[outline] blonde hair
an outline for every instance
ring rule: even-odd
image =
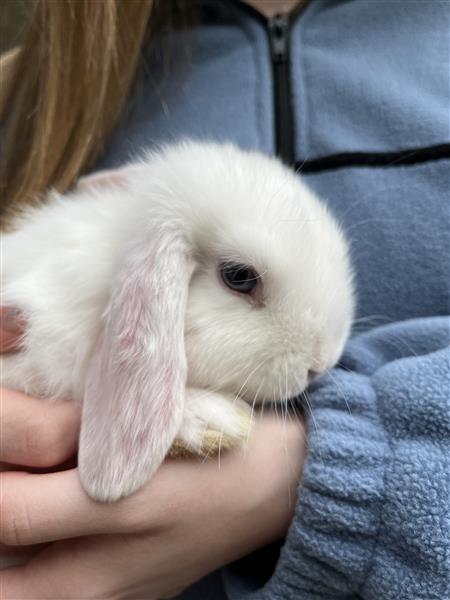
[[[3,226],[7,218],[50,186],[63,191],[98,158],[109,134],[117,121],[135,76],[149,20],[157,0],[36,0],[32,17],[17,51],[11,53],[1,60],[1,88],[0,121],[4,138],[1,160],[1,185],[0,218]]]

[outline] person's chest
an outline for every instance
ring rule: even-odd
[[[450,4],[435,0],[425,3],[360,0],[348,2],[316,0],[288,21],[284,17],[267,20],[250,8],[234,0],[203,1],[204,24],[186,33],[173,34],[171,42],[148,50],[144,72],[135,91],[122,126],[117,131],[100,166],[119,164],[149,148],[185,137],[230,141],[240,146],[278,154],[299,171],[336,214],[351,240],[357,281],[360,317],[375,316],[387,320],[448,313],[449,249],[450,128],[449,117],[448,23]]]

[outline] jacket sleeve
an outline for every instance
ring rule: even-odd
[[[449,319],[440,317],[403,322],[378,328],[357,337],[349,344],[340,367],[333,370],[311,390],[310,399],[312,409],[308,419],[309,449],[297,509],[275,571],[265,588],[250,597],[259,600],[328,600],[363,598],[369,600],[450,600],[450,412]]]

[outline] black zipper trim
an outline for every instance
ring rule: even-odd
[[[275,146],[275,154],[289,166],[294,167],[295,163],[295,138],[291,83],[290,42],[290,36],[291,28],[308,4],[299,3],[290,13],[276,15],[269,19],[252,6],[237,0],[226,0],[237,7],[241,11],[258,21],[266,28],[271,56],[273,79],[273,96],[275,117],[274,122]]]
[[[288,15],[276,15],[267,21],[267,25],[271,54],[273,78],[275,125],[275,142],[276,154],[286,165],[293,166],[295,162],[295,143],[293,110],[291,94],[291,83],[290,42],[290,20]]]
[[[295,166],[296,172],[301,172],[306,174],[352,167],[363,167],[386,168],[412,165],[444,159],[450,159],[450,142],[432,146],[407,149],[394,152],[349,152],[330,155],[314,159],[306,160],[297,160]]]

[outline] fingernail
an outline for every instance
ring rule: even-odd
[[[0,307],[0,326],[3,331],[11,333],[20,333],[24,331],[26,324],[23,314],[21,310],[14,307]]]

